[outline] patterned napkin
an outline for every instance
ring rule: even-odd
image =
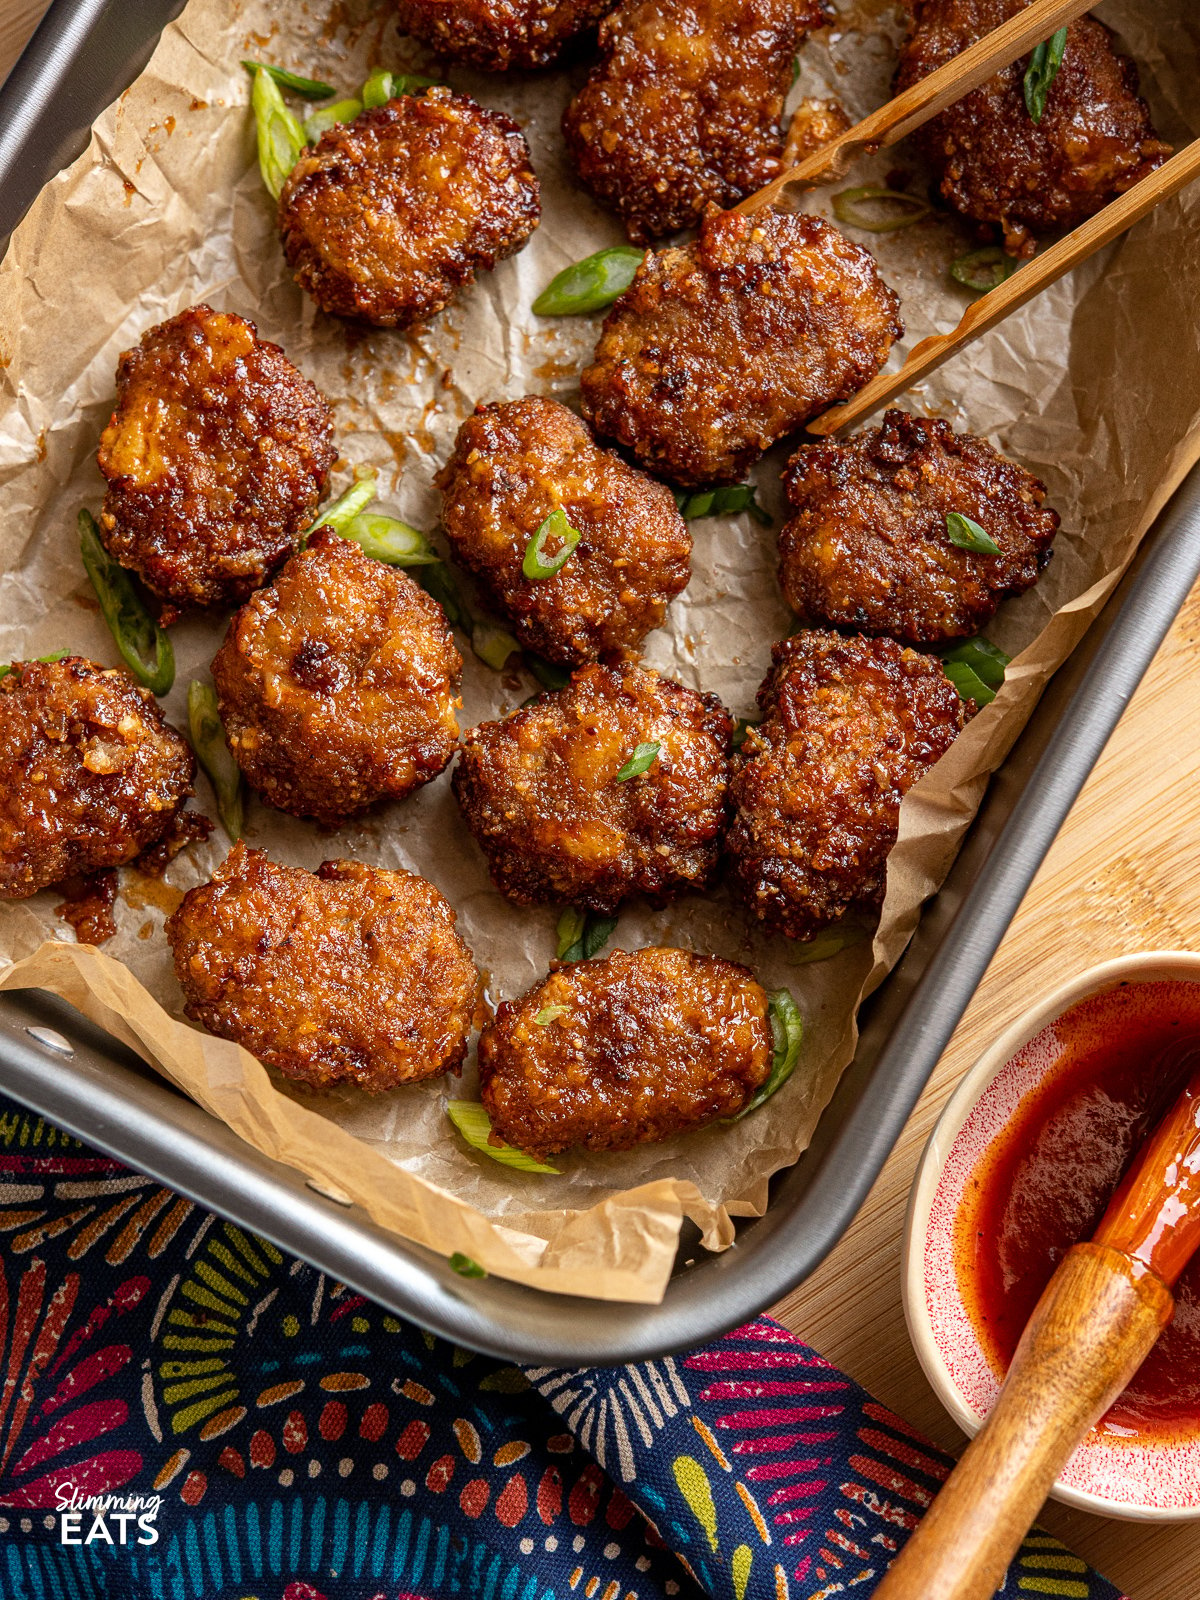
[[[865,1599],[935,1493],[951,1461],[780,1325],[763,1318],[694,1353],[614,1369],[520,1369],[449,1346],[403,1323],[306,1264],[81,1145],[11,1102],[0,1101],[0,1596],[13,1600],[468,1600],[820,1600],[855,1589]],[[1119,1600],[1118,1592],[1054,1539],[1036,1532],[1025,1541],[1001,1594]]]

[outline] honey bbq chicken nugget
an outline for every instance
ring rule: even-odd
[[[627,661],[614,665],[591,665],[576,672],[568,686],[499,721],[483,724],[468,732],[452,784],[468,825],[487,856],[494,882],[509,898],[523,904],[561,900],[599,911],[613,910],[625,897],[640,893],[659,898],[703,885],[715,869],[725,816],[727,753],[733,722],[717,698],[663,679],[643,665]]]
[[[598,432],[627,448],[641,465],[683,486],[701,487],[738,480],[765,449],[832,403],[847,398],[876,374],[902,329],[896,295],[882,280],[873,257],[819,216],[773,212],[754,217],[710,211],[694,243],[647,256],[629,289],[614,304],[605,321],[594,359],[582,376],[583,411]]]
[[[464,1058],[478,979],[469,949],[455,930],[455,912],[435,887],[419,876],[343,860],[326,861],[315,872],[270,861],[266,853],[237,844],[210,882],[188,892],[166,926],[188,1015],[212,1033],[238,1043],[265,1064],[321,1090],[345,1082],[375,1093],[458,1068]]]
[[[769,182],[782,168],[781,115],[793,78],[795,55],[806,33],[826,20],[818,0],[625,0],[602,24],[599,37],[601,58],[563,116],[564,137],[585,186],[622,217],[630,240],[638,244],[695,224],[709,203],[727,207]]]
[[[908,650],[890,638],[845,637],[826,631],[800,632],[774,647],[772,668],[758,694],[763,722],[750,728],[735,760],[730,792],[734,811],[727,839],[733,884],[753,914],[775,931],[806,940],[851,909],[874,910],[882,901],[887,857],[896,838],[903,795],[947,750],[975,707],[962,701],[937,659]]]
[[[591,28],[613,7],[613,0],[518,0],[399,0],[399,28],[430,45],[441,56],[487,71],[500,72],[543,67],[554,62],[577,36]]]
[[[766,993],[747,969],[714,956],[699,956],[679,949],[654,947],[564,966],[520,999],[502,1003],[479,1039],[480,1094],[495,1131],[509,1143],[540,1159],[577,1145],[594,1150],[622,1150],[687,1132],[743,1109],[770,1071],[773,1041]]]
[[[388,327],[406,327],[437,314],[460,288],[524,245],[540,218],[539,187],[524,138],[512,119],[439,85],[417,95],[403,95],[329,130],[297,160],[281,192],[278,216],[286,257],[297,281],[326,313]]]
[[[457,742],[456,709],[462,662],[440,606],[405,573],[367,556],[357,545],[323,527],[267,588],[259,591],[234,617],[212,669],[228,743],[248,782],[268,803],[290,813],[332,824],[386,798],[401,798],[438,775],[449,762]]]
[[[670,492],[595,443],[587,425],[557,401],[527,397],[480,408],[461,425],[452,456],[439,475],[443,524],[456,559],[480,579],[496,608],[513,624],[521,644],[554,661],[578,664],[623,647],[636,647],[649,631],[662,623],[668,603],[688,584],[692,538]],[[539,578],[527,576],[531,546],[543,522],[558,509],[580,537],[559,569]],[[548,540],[539,570],[555,565],[558,553]]]
[[[880,426],[842,442],[830,440],[800,447],[789,463],[784,482],[794,514],[780,532],[780,579],[786,600],[802,621],[890,635],[910,643],[938,643],[976,633],[991,619],[1004,597],[1021,593],[1035,583],[1048,558],[1060,517],[1044,507],[1045,485],[980,439],[955,432],[944,422],[890,410]],[[949,538],[947,517],[954,513],[974,520],[1000,549],[994,556],[957,547]]]
[[[105,668],[78,656],[54,662],[19,661],[0,682],[0,897],[20,899],[67,879],[126,864],[168,833],[192,787],[196,766],[189,745],[163,718],[156,699],[123,668]]]
[[[335,456],[330,408],[318,390],[293,366],[279,346],[259,338],[253,322],[200,304],[145,332],[138,346],[122,355],[117,372],[117,404],[99,442],[98,466],[109,483],[98,527],[108,552],[164,601],[164,622],[188,607],[226,607],[240,603],[280,565],[317,512]]]
[[[1034,234],[1077,225],[1162,163],[1171,150],[1157,138],[1145,101],[1138,97],[1135,64],[1114,48],[1110,30],[1087,14],[1069,25],[1065,53],[1047,94],[1040,121],[1035,122],[1025,101],[1024,78],[1030,58],[1021,58],[933,118],[912,136],[914,144],[934,168],[943,199],[963,216],[1001,226],[1009,250],[1031,255]],[[1021,10],[1027,0],[909,0],[913,25],[902,51],[894,88],[899,94]]]

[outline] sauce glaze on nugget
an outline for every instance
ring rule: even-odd
[[[498,72],[542,67],[553,63],[576,36],[596,24],[612,7],[614,0],[398,0],[399,29],[427,43],[442,56],[483,70]]]
[[[485,852],[496,887],[519,904],[566,901],[598,911],[609,911],[633,893],[661,897],[702,886],[715,869],[723,825],[732,719],[716,697],[683,687],[632,661],[581,668],[564,690],[540,696],[531,706],[468,732],[452,782],[467,824]],[[617,776],[640,744],[658,742],[660,751],[645,772],[619,782]]]
[[[366,555],[358,545],[323,527],[266,589],[261,590],[234,616],[212,669],[228,743],[248,782],[268,803],[292,814],[332,824],[386,797],[401,798],[438,775],[450,760],[457,742],[456,706],[463,663],[440,606],[406,574]]]
[[[913,144],[935,169],[943,199],[965,217],[1002,227],[1009,250],[1032,255],[1034,233],[1076,226],[1162,163],[1171,150],[1158,139],[1145,103],[1138,94],[1135,64],[1114,48],[1111,31],[1087,14],[1069,25],[1065,55],[1048,93],[1040,123],[1034,123],[1024,100],[1023,81],[1029,57],[1021,58],[937,115],[911,136]],[[909,0],[914,23],[901,52],[894,92],[901,93],[1021,10],[1027,0]]]
[[[955,433],[946,422],[888,410],[881,425],[844,441],[829,440],[800,447],[789,463],[784,480],[794,514],[779,533],[780,579],[786,600],[804,623],[846,627],[930,645],[976,633],[993,617],[1001,600],[1032,587],[1046,563],[1060,521],[1056,512],[1043,508],[1045,484],[974,436]],[[995,556],[960,549],[948,537],[946,517],[955,512],[975,520],[1001,549]]]
[[[599,36],[601,58],[563,116],[563,133],[584,185],[622,217],[629,238],[637,244],[696,224],[708,203],[728,207],[769,182],[782,170],[781,115],[793,78],[795,55],[806,33],[826,20],[818,0],[626,0],[602,24]]]
[[[682,486],[702,487],[739,480],[764,450],[830,404],[848,398],[877,373],[902,328],[896,295],[880,278],[874,258],[819,216],[772,212],[753,217],[710,211],[695,242],[647,256],[630,287],[614,304],[605,320],[593,363],[581,376],[583,411],[598,432],[628,449],[642,466]]]
[[[436,479],[442,494],[442,521],[456,559],[480,579],[496,608],[512,623],[522,644],[551,660],[575,665],[623,647],[634,647],[663,620],[668,603],[686,586],[690,574],[691,536],[669,490],[629,466],[616,453],[597,447],[587,425],[557,401],[528,397],[481,407],[460,426],[453,454]],[[582,537],[559,572],[545,579],[526,579],[521,567],[528,547],[545,518],[559,507]]]
[[[388,327],[406,327],[430,318],[447,304],[458,289],[524,245],[540,219],[540,195],[526,143],[514,120],[438,85],[418,95],[405,95],[331,128],[295,164],[280,195],[278,216],[286,257],[298,283],[330,314]]]
[[[163,718],[157,700],[123,668],[105,668],[78,656],[55,662],[19,662],[0,683],[0,897],[21,899],[62,880],[129,863],[168,832],[192,787],[196,765],[189,745]]]
[[[107,551],[165,602],[164,621],[188,607],[226,607],[240,603],[280,565],[317,512],[334,458],[331,408],[276,344],[260,339],[252,321],[200,304],[146,331],[137,347],[121,355],[117,373],[117,404],[99,442],[98,465],[109,484],[98,526]]]
[[[469,950],[455,930],[455,912],[435,887],[419,876],[343,860],[325,861],[315,873],[271,861],[266,854],[238,843],[209,882],[188,892],[165,927],[189,1016],[217,1036],[236,1041],[265,1064],[321,1090],[343,1082],[377,1093],[457,1068],[464,1058],[478,979]]]
[[[874,910],[882,901],[887,857],[897,836],[900,803],[905,793],[947,750],[975,708],[962,700],[937,659],[908,650],[890,638],[845,637],[831,632],[807,631],[774,646],[772,668],[758,693],[763,722],[750,728],[735,761],[730,791],[734,814],[726,840],[733,884],[753,914],[774,930],[805,940],[850,910]]]
[[[770,1072],[773,1043],[766,993],[746,968],[715,957],[658,946],[561,967],[519,1000],[502,1003],[478,1042],[481,1097],[496,1132],[507,1142],[540,1159],[577,1145],[594,1150],[620,1150],[670,1137],[740,1111]]]

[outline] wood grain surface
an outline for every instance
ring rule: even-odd
[[[899,1290],[900,1241],[905,1204],[921,1148],[953,1087],[988,1042],[1037,994],[1103,958],[1148,948],[1200,948],[1200,783],[1200,692],[1197,687],[1200,588],[1194,591],[1052,849],[901,1139],[853,1226],[821,1268],[774,1312],[778,1317],[944,1447],[960,1450],[965,1439],[940,1406],[917,1365],[905,1330]],[[1097,1518],[1050,1503],[1041,1520],[1136,1600],[1191,1600],[1200,1595],[1200,1524],[1141,1525]],[[0,0],[0,77],[4,76],[45,8],[42,0]]]

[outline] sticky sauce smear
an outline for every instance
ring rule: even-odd
[[[1006,1371],[1023,1328],[1043,1288],[1071,1244],[1092,1236],[1112,1195],[1150,1130],[1164,1116],[1200,1061],[1200,984],[1179,981],[1121,985],[1072,1007],[1025,1046],[1016,1059],[1044,1072],[1038,1087],[1025,1096],[968,1181],[955,1223],[954,1252],[960,1293],[984,1353],[999,1376]],[[1200,1433],[1200,1259],[1196,1257],[1176,1286],[1176,1315],[1129,1386],[1098,1427],[1111,1438],[1163,1442]]]

